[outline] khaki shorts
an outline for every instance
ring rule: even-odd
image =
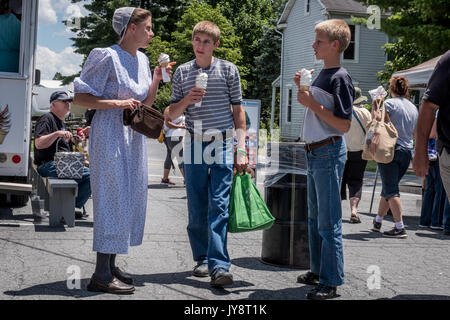
[[[439,162],[441,178],[446,192],[449,200],[450,202],[450,155],[445,148],[442,151],[441,155],[439,157]]]

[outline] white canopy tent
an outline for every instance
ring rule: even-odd
[[[394,73],[393,76],[405,76],[408,80],[411,89],[425,89],[427,85],[429,79],[435,67],[437,62],[438,62],[442,55],[434,58],[423,63],[413,67],[405,70],[401,70]]]

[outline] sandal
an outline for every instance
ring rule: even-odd
[[[359,217],[359,216],[352,215],[350,219],[350,223],[354,224],[361,223],[361,221]]]
[[[163,184],[174,185],[176,184],[168,179],[161,179],[161,183]]]

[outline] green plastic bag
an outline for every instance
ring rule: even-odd
[[[248,172],[242,175],[236,174],[233,179],[230,200],[228,231],[232,233],[251,231],[256,230],[267,229],[271,227],[275,220],[275,219],[271,214],[255,185],[251,179],[251,176]]]

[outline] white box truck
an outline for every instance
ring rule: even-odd
[[[35,71],[35,66],[38,13],[39,0],[12,0],[9,7],[14,9],[15,15],[20,23],[20,27],[16,20],[12,21],[20,31],[20,47],[14,51],[19,55],[17,65],[11,66],[11,64],[0,63],[0,194],[0,205],[7,203],[15,205],[25,205],[32,189],[28,177],[31,131],[32,100],[34,83],[39,83],[39,73]],[[15,36],[10,33],[9,38]]]

